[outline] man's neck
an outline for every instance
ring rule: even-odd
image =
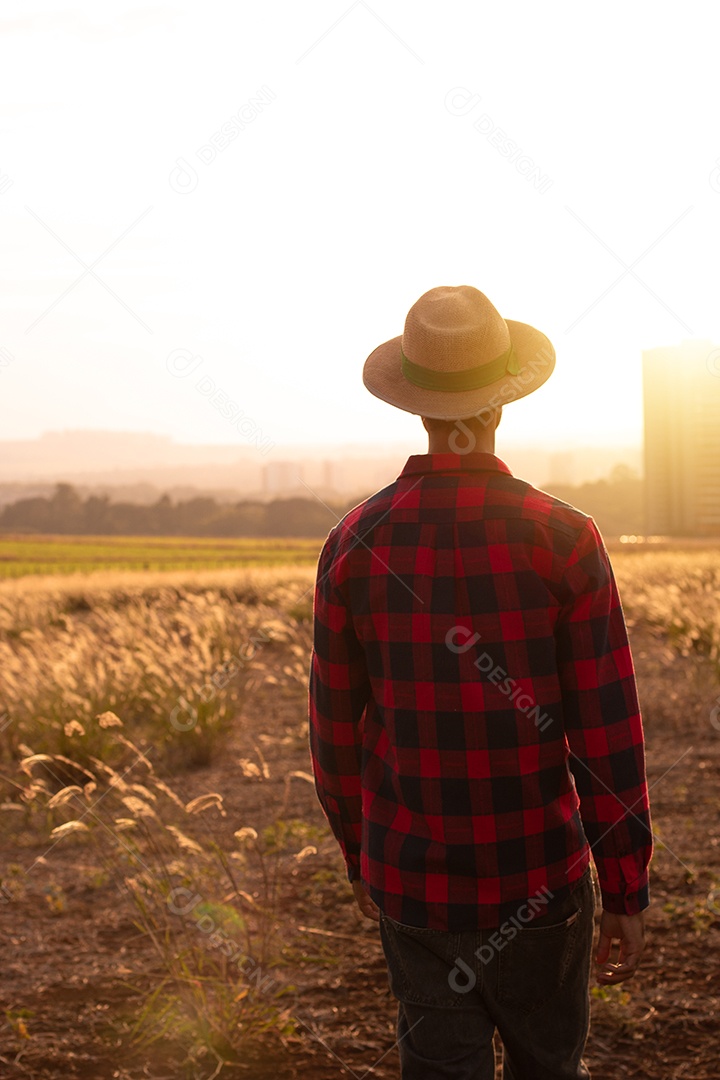
[[[471,452],[483,452],[495,455],[495,431],[484,431],[479,435],[475,435],[460,427],[449,434],[434,432],[428,435],[428,454],[450,453],[463,454]]]

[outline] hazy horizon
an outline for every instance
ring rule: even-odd
[[[161,431],[96,428],[88,427],[46,429],[36,435],[13,438],[0,437],[0,446],[9,443],[30,443],[55,438],[64,438],[96,436],[102,439],[154,440],[176,446],[203,448],[217,447],[224,449],[234,448],[243,455],[257,453],[257,447],[249,446],[247,440],[192,440]],[[375,439],[366,441],[358,440],[335,441],[318,439],[306,442],[298,441],[273,443],[271,447],[260,452],[262,457],[279,454],[300,446],[309,453],[333,450],[351,450],[365,453],[382,452],[387,449],[404,448],[419,444],[422,448],[416,452],[425,452],[428,437],[418,416],[416,434],[409,433],[403,438]],[[545,443],[541,448],[548,453],[577,449],[602,449],[613,445],[612,440],[568,438]],[[508,446],[526,449],[538,446],[538,440],[503,439],[502,422],[496,434],[497,449],[503,441]],[[623,444],[623,448],[642,449],[642,437],[635,441],[629,440]]]
[[[148,483],[164,491],[185,486],[203,490],[226,489],[249,495],[256,492],[311,495],[333,490],[341,494],[367,494],[384,486],[398,474],[410,454],[427,453],[427,435],[418,423],[417,439],[393,442],[291,445],[281,444],[261,450],[237,443],[187,444],[162,433],[89,430],[50,431],[35,440],[0,440],[0,485],[27,485],[30,490],[38,484],[64,481],[83,486],[123,486]],[[550,483],[576,484],[609,476],[616,465],[625,465],[642,474],[642,447],[636,446],[575,444],[569,447],[541,447],[504,441],[498,432],[496,452],[514,474],[540,487]]]

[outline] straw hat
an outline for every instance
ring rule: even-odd
[[[527,395],[544,383],[555,368],[555,351],[546,336],[528,324],[504,319],[484,294],[472,286],[439,286],[423,294],[408,311],[403,334],[377,347],[364,362],[363,384],[375,396],[406,411],[427,417],[452,420],[467,418]]]

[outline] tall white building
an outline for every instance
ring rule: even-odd
[[[689,341],[677,346],[643,351],[644,443],[646,494],[646,529],[649,534],[684,536],[720,535],[720,348],[704,341]]]

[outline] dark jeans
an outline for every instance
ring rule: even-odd
[[[589,979],[594,923],[595,896],[590,867],[569,896],[524,926],[505,923],[502,928],[451,933],[405,926],[381,914],[380,935],[388,966],[389,986],[399,1003],[397,1029],[403,1080],[494,1080],[493,1034],[497,1027],[504,1046],[503,1080],[589,1080],[590,1074],[581,1059],[589,1027]]]

